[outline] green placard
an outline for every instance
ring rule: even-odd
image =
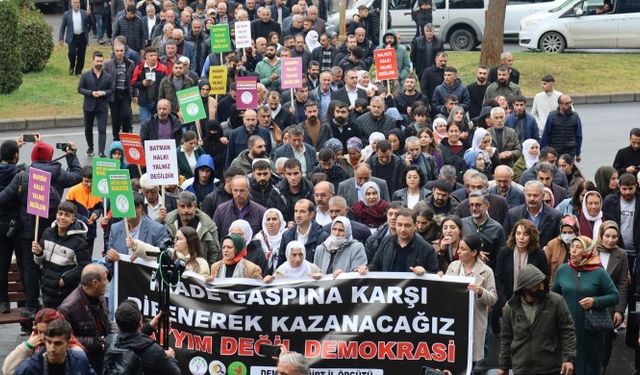
[[[187,123],[206,118],[206,114],[202,100],[199,92],[199,88],[197,86],[179,91],[176,93],[182,115],[185,123]]]
[[[228,52],[232,50],[230,40],[229,24],[220,24],[218,25],[212,25],[210,28],[211,52],[215,53],[219,53]]]
[[[121,169],[117,170],[111,170],[107,171],[107,175],[109,195],[111,206],[112,216],[118,218],[134,218],[136,215],[129,171],[125,169]]]
[[[107,170],[115,170],[119,169],[120,163],[121,161],[107,158],[94,158],[92,162],[92,195],[97,196],[104,197],[109,197],[109,193],[107,177]]]

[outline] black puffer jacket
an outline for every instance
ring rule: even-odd
[[[273,181],[274,177],[272,175],[272,182],[268,185],[264,187],[259,184],[254,178],[249,178],[250,184],[250,194],[251,200],[261,205],[266,208],[274,208],[281,209],[285,206],[286,202],[280,192],[275,186]]]
[[[141,360],[144,374],[167,375],[180,374],[180,370],[175,359],[168,357],[165,353],[162,347],[149,337],[140,333],[120,333],[117,337],[117,341],[115,344],[117,348],[132,350]]]
[[[42,295],[45,307],[57,308],[63,301],[79,284],[82,270],[91,260],[91,250],[86,242],[87,226],[82,221],[76,220],[64,236],[59,236],[56,222],[49,228],[45,229],[39,242],[43,251],[40,256],[34,256],[34,262],[41,267],[42,289]],[[64,287],[59,286],[59,279],[64,281]]]
[[[68,154],[66,157],[68,167],[67,171],[63,170],[61,164],[57,162],[34,162],[30,166],[51,173],[51,187],[49,203],[49,218],[40,220],[40,233],[51,224],[56,215],[58,205],[65,189],[75,185],[82,181],[81,168],[78,158],[75,154]],[[35,225],[35,216],[31,215],[26,212],[27,206],[27,196],[29,181],[29,173],[28,168],[21,173],[16,173],[10,183],[0,194],[0,210],[5,210],[8,204],[20,200],[20,207],[19,218],[21,230],[19,238],[30,241],[35,237],[34,233]]]

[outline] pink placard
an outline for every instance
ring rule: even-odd
[[[238,110],[252,109],[256,109],[258,104],[257,88],[257,84],[256,77],[250,77],[236,77],[236,105]]]
[[[28,198],[27,196],[27,213],[33,215],[45,218],[49,218],[49,197],[51,186],[51,173],[34,168],[30,168],[29,171]]]
[[[281,89],[293,89],[302,87],[303,83],[302,76],[303,76],[302,61],[302,57],[293,57],[289,58],[281,58]]]

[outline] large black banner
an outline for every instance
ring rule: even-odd
[[[471,366],[472,299],[467,287],[470,279],[458,277],[440,278],[434,275],[418,277],[408,273],[372,273],[364,277],[354,274],[343,274],[336,280],[329,278],[318,280],[277,282],[267,285],[245,279],[222,279],[209,286],[197,277],[185,277],[171,293],[170,300],[171,324],[170,341],[184,374],[275,375],[276,361],[256,355],[261,344],[285,344],[290,350],[303,353],[310,362],[314,374],[337,375],[419,375],[423,366],[450,371],[454,374],[469,374]],[[143,265],[120,261],[116,275],[116,302],[131,299],[138,303],[145,317],[153,317],[158,311],[158,296],[155,277],[156,269]]]

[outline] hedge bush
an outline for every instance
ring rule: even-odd
[[[19,33],[11,31],[18,30],[18,9],[15,3],[8,1],[0,1],[0,40],[0,94],[8,94],[18,89],[22,82],[22,62],[20,50],[21,46]]]
[[[28,7],[24,7],[19,10],[19,20],[20,38],[22,58],[23,63],[22,70],[24,73],[37,72],[43,70],[51,55],[54,47],[52,39],[52,27],[48,25],[40,11],[34,8]]]

